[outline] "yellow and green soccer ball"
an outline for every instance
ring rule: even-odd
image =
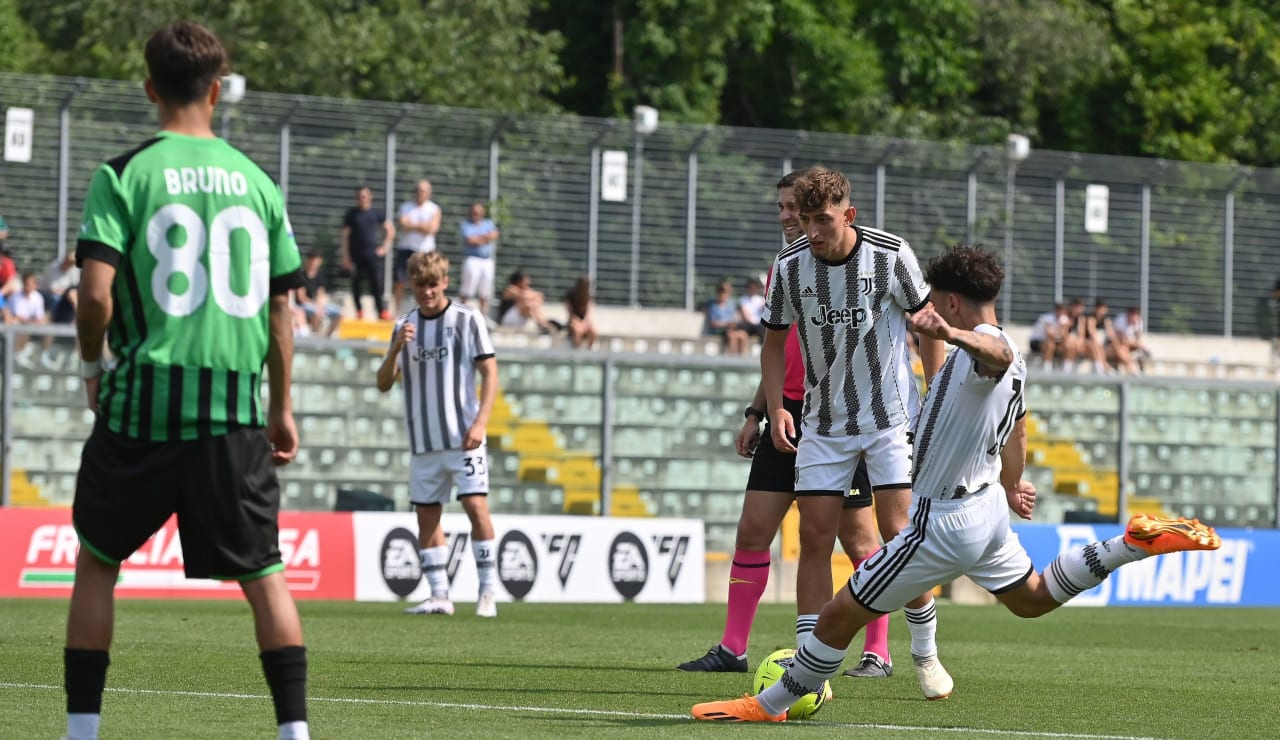
[[[786,670],[791,664],[796,651],[792,649],[780,649],[769,655],[757,668],[752,683],[753,693],[758,694],[781,679]],[[829,681],[824,681],[819,690],[804,696],[791,706],[787,713],[788,720],[806,719],[816,714],[826,702],[832,698],[832,690]]]

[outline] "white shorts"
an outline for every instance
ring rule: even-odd
[[[845,495],[860,459],[865,459],[872,490],[911,488],[911,449],[907,436],[907,426],[903,424],[892,428],[856,436],[822,437],[804,430],[797,448],[795,491],[797,495],[818,494]]]
[[[459,295],[464,298],[477,298],[492,299],[494,292],[495,268],[494,260],[490,258],[466,257],[462,263]]]
[[[411,455],[410,466],[410,502],[417,505],[444,504],[450,501],[451,489],[456,486],[458,497],[476,494],[487,494],[489,489],[489,479],[487,447],[483,445],[473,450],[444,450]]]
[[[910,522],[896,537],[859,565],[848,583],[851,594],[860,605],[873,612],[888,613],[896,610],[935,587],[965,575],[994,595],[1021,586],[1035,570],[1032,562],[1010,525],[1009,510],[1004,489],[996,482],[983,490],[958,500],[943,500],[914,496],[910,511]]]

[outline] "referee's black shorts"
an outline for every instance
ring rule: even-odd
[[[766,422],[752,461],[746,490],[794,494],[796,454],[779,452],[772,442],[771,423]],[[860,461],[854,473],[849,494],[843,498],[843,508],[864,508],[872,505],[872,491],[865,463]],[[784,407],[794,418],[797,435],[795,443],[800,441],[803,401],[784,397]]]
[[[73,507],[73,522],[83,545],[101,560],[114,565],[125,561],[176,512],[186,577],[248,581],[283,569],[278,544],[278,519],[280,491],[264,429],[241,428],[220,436],[188,441],[160,442],[138,440],[114,432],[99,420],[84,447]]]

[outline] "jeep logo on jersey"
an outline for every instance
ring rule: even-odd
[[[412,532],[403,528],[395,528],[387,534],[382,544],[380,561],[384,580],[389,589],[399,597],[407,597],[418,587],[422,574],[417,539]]]
[[[621,532],[614,539],[610,547],[609,564],[609,573],[614,586],[625,599],[634,599],[643,589],[647,581],[649,568],[647,552],[642,541],[631,532]]]
[[[532,590],[537,576],[537,557],[531,540],[523,533],[516,529],[505,534],[500,543],[498,553],[498,575],[504,586],[514,599],[522,599]]]
[[[421,348],[412,355],[413,359],[422,362],[434,360],[440,362],[447,360],[449,353],[449,346],[439,346],[441,347]]]
[[[561,553],[561,558],[557,571],[557,575],[563,587],[565,587],[575,564],[580,547],[581,535],[577,534],[570,535],[558,534],[542,535],[549,554]]]
[[[689,536],[666,536],[654,537],[659,554],[665,555],[670,554],[667,570],[667,575],[670,585],[674,588],[683,567],[690,540]]]
[[[465,554],[470,537],[469,533],[455,533],[449,537],[448,548],[448,558],[446,566],[446,571],[449,584],[452,585],[456,574]]]
[[[819,306],[816,315],[810,317],[810,321],[814,326],[821,327],[829,325],[846,324],[856,326],[866,319],[866,310],[858,306],[848,306],[843,308],[833,309],[824,304]]]

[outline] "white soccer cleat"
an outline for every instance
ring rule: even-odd
[[[939,700],[948,698],[954,692],[954,683],[953,679],[937,659],[937,655],[923,656],[913,656],[913,660],[921,689],[928,700]]]
[[[454,606],[452,602],[447,599],[434,596],[415,606],[405,609],[403,613],[410,614],[435,614],[449,616],[454,614]]]
[[[496,598],[493,592],[485,592],[480,594],[476,606],[476,616],[488,618],[492,618],[497,616]]]

